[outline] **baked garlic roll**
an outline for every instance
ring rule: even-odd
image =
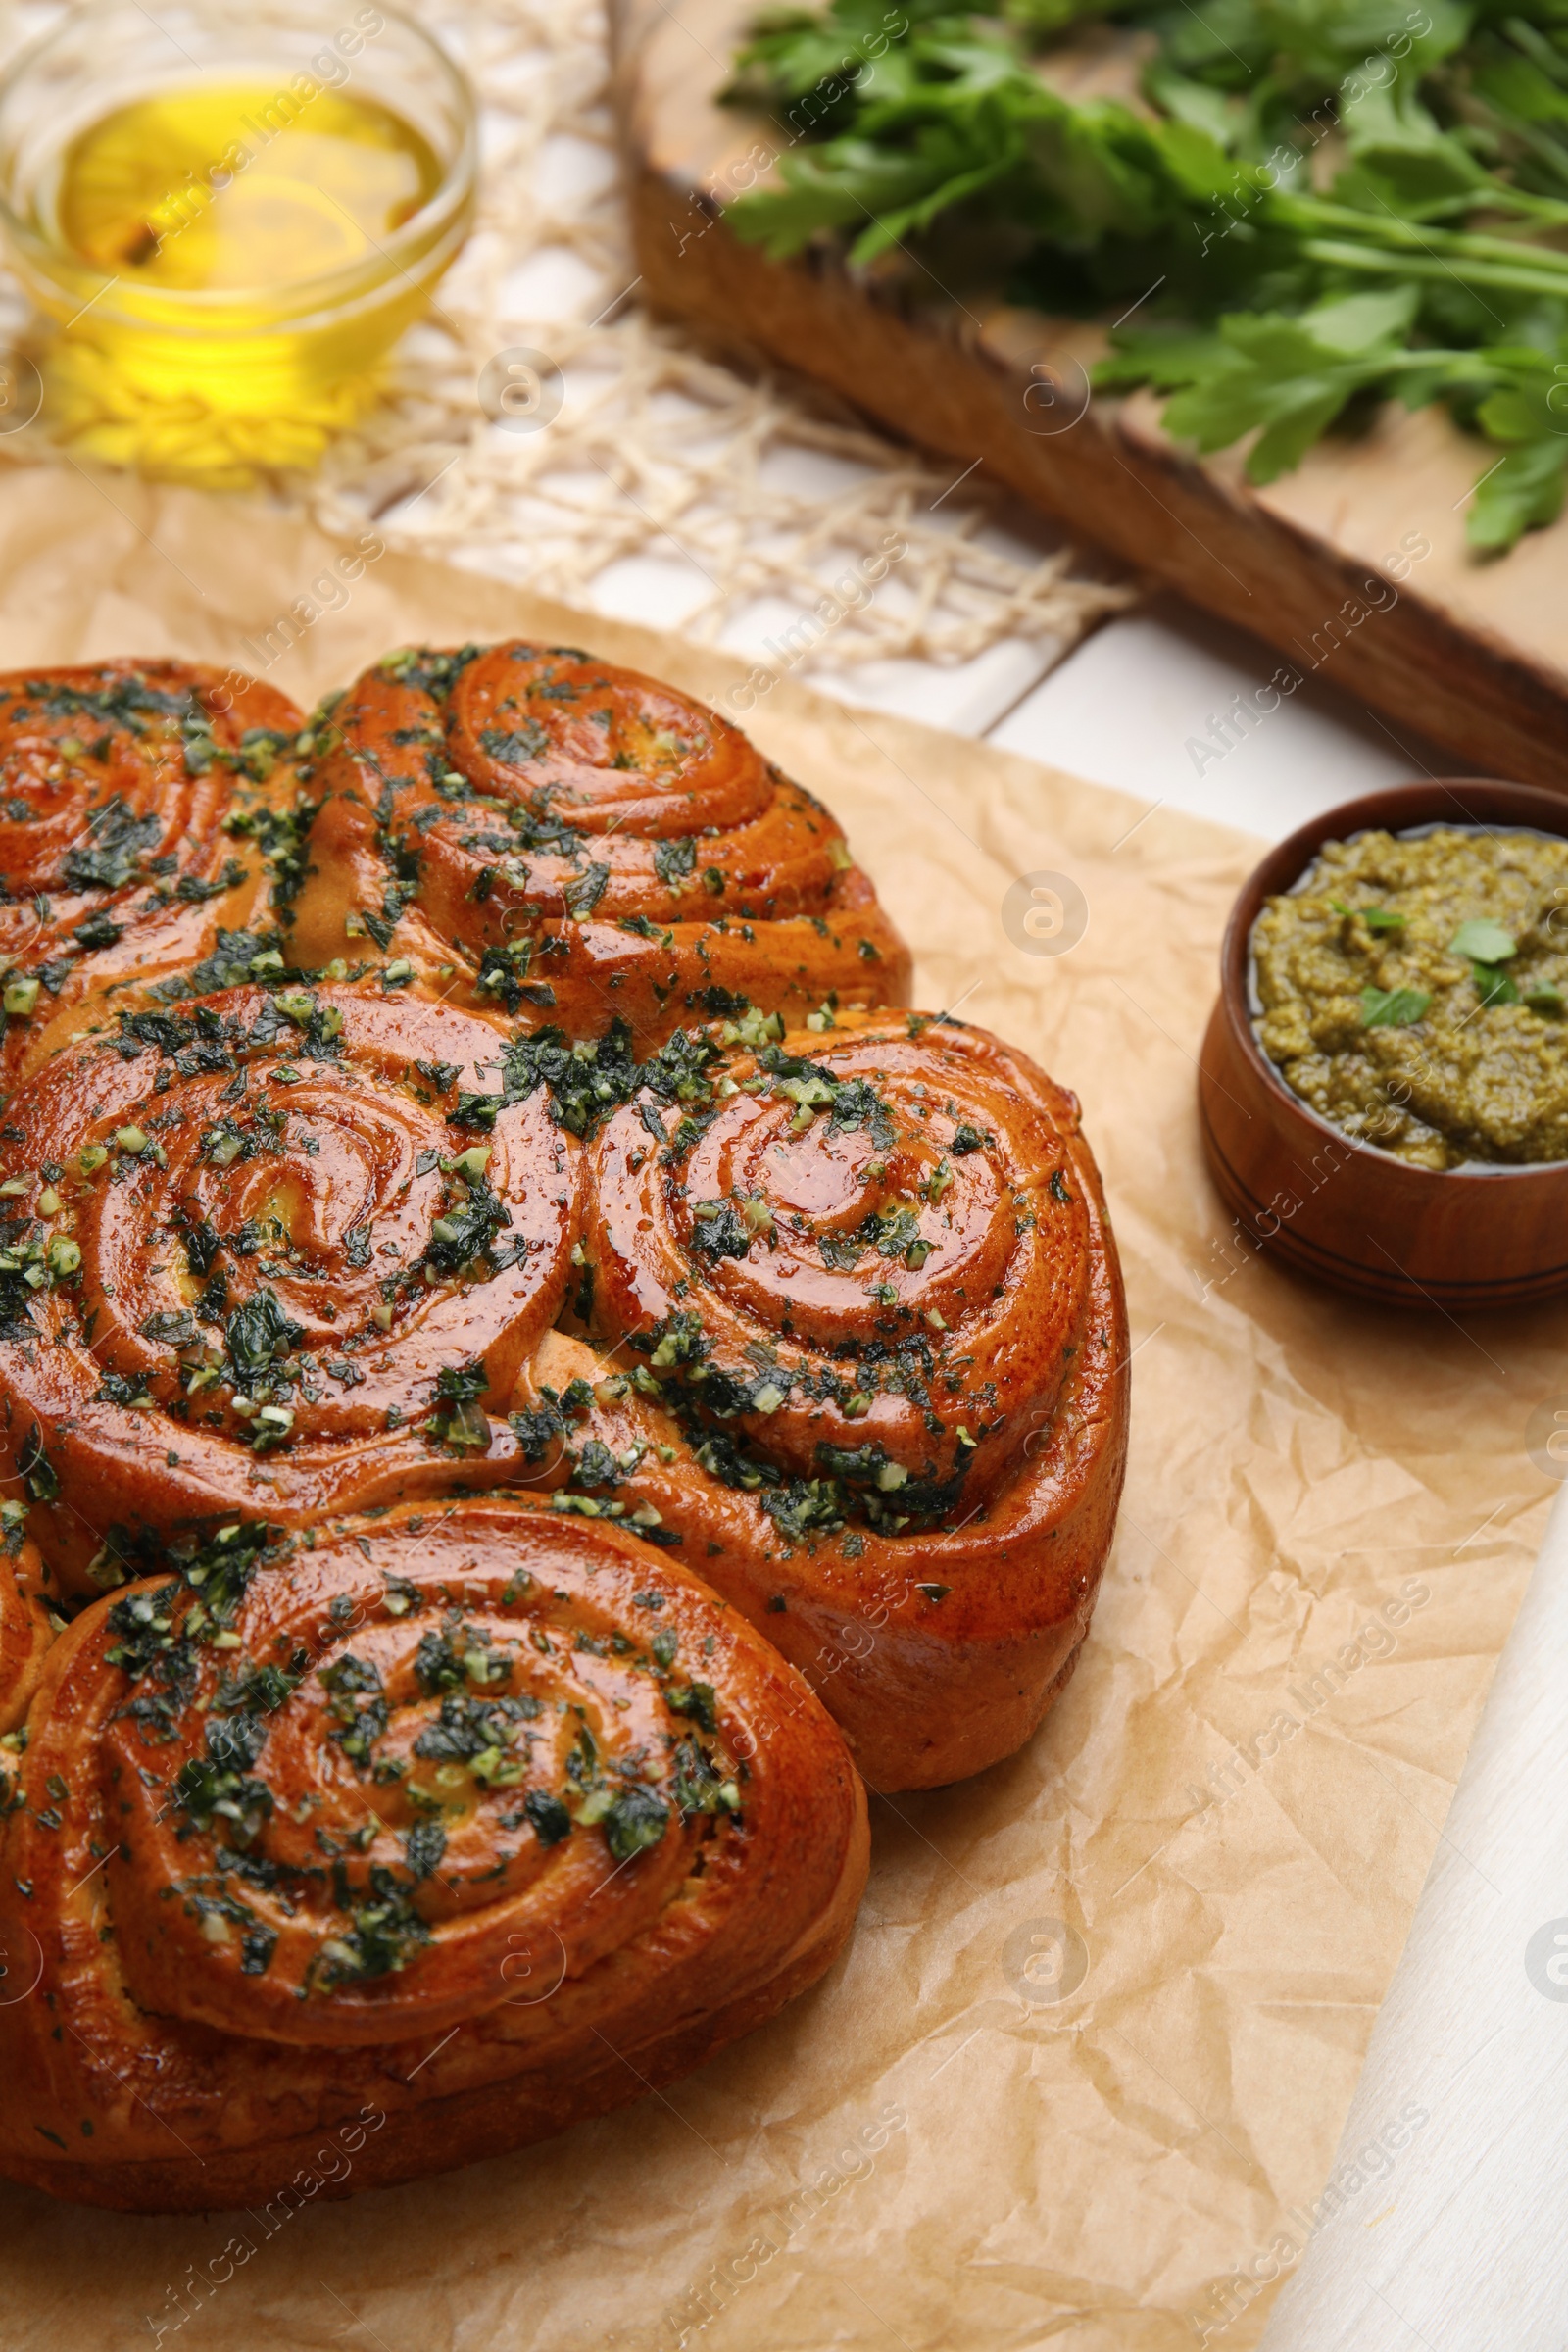
[[[1035,1728],[1077,1658],[1111,1538],[1124,1468],[1128,1393],[1125,1314],[1116,1253],[1075,1100],[1018,1053],[979,1030],[920,1015],[841,1015],[833,1028],[782,1037],[685,1042],[689,1086],[675,1102],[637,1082],[592,1135],[583,1242],[567,1306],[595,1360],[570,1358],[557,1333],[529,1380],[582,1405],[563,1418],[568,1507],[651,1513],[664,1542],[731,1597],[818,1684],[873,1788],[937,1785],[1010,1754]]]
[[[182,974],[199,990],[246,977],[253,957],[278,972],[286,961],[276,927],[299,874],[294,751],[304,720],[292,703],[270,687],[182,662],[115,662],[0,675],[0,994],[5,1011],[0,1092],[14,1084],[90,1017],[100,991],[145,988]]]
[[[685,1025],[755,1006],[800,1021],[822,1004],[905,1003],[910,960],[829,811],[771,765],[734,725],[674,688],[573,650],[511,644],[395,654],[366,673],[331,712],[311,791],[321,801],[292,939],[296,962],[321,969],[339,960],[407,966],[416,986],[453,1001],[489,1006],[518,1022],[597,1037],[619,1015],[641,1054]]]
[[[563,1303],[578,1217],[580,1147],[549,1114],[543,1094],[505,1105],[479,1133],[452,1124],[465,1088],[479,1086],[500,1042],[484,1020],[388,994],[298,988],[231,990],[178,1011],[124,1014],[104,1035],[76,1040],[12,1098],[0,1155],[0,1492],[29,1505],[28,1526],[66,1592],[92,1592],[132,1575],[175,1533],[205,1531],[248,1512],[306,1527],[325,1512],[497,1482],[511,1446],[492,1456],[490,1412],[503,1410],[521,1367]]]
[[[0,1838],[0,1936],[24,1995],[0,2002],[0,2171],[63,2197],[142,2212],[268,2205],[317,2159],[323,2133],[353,2150],[334,2194],[458,2166],[537,2139],[655,2089],[768,2017],[828,1968],[848,1934],[868,1867],[864,1796],[839,1734],[798,1675],[707,1588],[624,1533],[490,1499],[324,1526],[283,1551],[249,1524],[80,1613],[51,1651]]]

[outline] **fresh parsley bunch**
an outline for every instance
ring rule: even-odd
[[[1152,0],[1013,0],[1002,19],[953,13],[943,0],[833,0],[823,13],[787,9],[761,19],[738,60],[733,99],[767,105],[790,137],[776,184],[739,199],[727,216],[738,234],[784,258],[826,232],[844,241],[857,267],[913,243],[944,281],[1003,283],[1011,299],[1081,316],[1137,305],[1138,324],[1117,331],[1097,382],[1165,390],[1169,430],[1209,452],[1254,434],[1247,470],[1260,484],[1295,466],[1317,438],[1394,397],[1414,409],[1436,401],[1493,445],[1468,512],[1471,544],[1497,553],[1561,511],[1568,461],[1568,0],[1209,0],[1201,13]],[[1141,58],[1138,99],[1073,98],[1052,83],[1061,38],[1092,18],[1113,21]]]

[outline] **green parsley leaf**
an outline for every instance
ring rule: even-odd
[[[1517,952],[1517,942],[1503,927],[1489,918],[1475,918],[1462,923],[1448,943],[1448,952],[1482,964],[1496,965],[1514,956]]]
[[[1472,963],[1472,975],[1483,1007],[1502,1004],[1514,1004],[1520,1001],[1519,991],[1515,982],[1504,968],[1476,961]]]
[[[1398,988],[1387,992],[1365,987],[1361,993],[1363,1028],[1409,1026],[1420,1021],[1428,1010],[1431,1002],[1430,993],[1408,988]]]
[[[1045,313],[1122,318],[1096,387],[1151,384],[1169,394],[1165,423],[1209,451],[1250,436],[1247,471],[1261,483],[1294,466],[1321,436],[1392,398],[1413,409],[1443,401],[1460,429],[1486,439],[1465,524],[1472,549],[1493,556],[1560,514],[1568,469],[1561,402],[1568,344],[1568,51],[1560,0],[1497,9],[1443,0],[1413,12],[1400,0],[1211,0],[1202,10],[1152,0],[1010,0],[991,16],[931,0],[890,14],[871,0],[828,0],[824,8],[772,7],[758,19],[726,98],[772,113],[775,167],[725,210],[728,228],[779,259],[829,239],[858,267],[901,249],[962,301],[966,256],[974,291],[1002,259],[1007,299]],[[1142,53],[1137,102],[1065,94],[1048,52],[1063,30],[1110,15]],[[936,269],[919,248],[936,231]]]
[[[1342,916],[1358,916],[1373,933],[1391,932],[1406,928],[1406,916],[1394,910],[1375,906],[1352,908],[1337,901],[1331,901],[1332,909]]]

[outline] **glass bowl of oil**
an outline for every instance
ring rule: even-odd
[[[46,423],[69,450],[96,460],[218,488],[245,488],[286,469],[306,468],[382,394],[391,346],[423,313],[472,222],[476,159],[474,103],[465,75],[429,34],[393,8],[303,0],[164,0],[156,19],[132,0],[96,0],[24,52],[0,80],[0,224],[36,312]]]

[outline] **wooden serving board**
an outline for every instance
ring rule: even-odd
[[[1568,791],[1568,518],[1498,559],[1481,562],[1466,550],[1463,514],[1489,446],[1460,434],[1441,412],[1387,409],[1365,435],[1320,445],[1298,471],[1262,491],[1248,485],[1238,451],[1200,462],[1163,436],[1155,397],[1090,395],[1085,370],[1105,346],[1102,331],[942,286],[908,255],[858,271],[823,250],[781,265],[736,240],[722,222],[724,204],[767,176],[787,138],[770,121],[716,104],[756,0],[611,0],[616,108],[644,296],[656,310],[695,322],[723,345],[760,350],[821,381],[894,434],[987,473],[1084,537],[1274,646],[1294,672],[1317,676],[1455,752],[1469,769]],[[1092,48],[1076,73],[1079,87],[1092,86],[1102,67]]]

